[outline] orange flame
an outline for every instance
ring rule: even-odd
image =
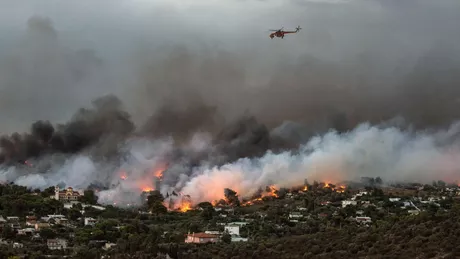
[[[159,166],[161,167],[157,167],[153,173],[154,177],[161,179],[162,179],[164,171],[166,171],[167,167],[164,165]]]
[[[303,191],[308,191],[308,186],[304,186]]]
[[[179,211],[180,210],[182,212],[186,212],[190,210],[191,210],[191,203],[188,201],[182,201],[180,207]]]
[[[344,193],[346,188],[346,186],[344,185],[340,185],[338,189],[334,190],[339,193]]]
[[[279,195],[276,193],[277,191],[276,187],[273,185],[269,186],[267,186],[267,188],[264,193],[261,194],[261,197],[258,197],[248,201],[244,201],[246,202],[242,203],[242,206],[249,206],[254,204],[257,202],[263,201],[263,198],[266,197],[272,197],[279,198]]]
[[[265,197],[269,196],[278,198],[279,197],[276,193],[277,190],[276,189],[274,185],[273,185],[266,187],[270,190],[269,191],[265,191],[267,192],[261,196],[263,197]]]
[[[158,178],[162,178],[163,176],[163,171],[159,170],[157,170],[155,174],[156,177]]]
[[[260,196],[259,198],[256,198],[252,200],[244,202],[242,205],[243,206],[249,206],[255,204],[255,203],[263,200]]]
[[[159,169],[154,172],[154,176],[157,178],[161,178],[160,179],[163,177],[163,172],[166,170],[163,168],[161,168]]]
[[[145,192],[149,192],[154,190],[154,188],[146,186],[142,187],[141,188],[144,193]]]
[[[120,173],[120,177],[122,180],[126,180],[127,179],[127,175],[125,171],[123,171]]]

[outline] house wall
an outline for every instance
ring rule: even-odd
[[[188,243],[205,243],[212,242],[216,242],[219,240],[216,238],[202,238],[190,236],[188,236],[185,242]]]
[[[230,235],[235,235],[239,236],[240,234],[239,230],[239,226],[227,226],[226,225],[225,230],[229,232]]]

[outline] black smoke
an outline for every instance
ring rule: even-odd
[[[0,140],[0,145],[1,151],[0,155],[2,162],[7,164],[22,163],[31,158],[38,158],[46,154],[62,153],[65,154],[75,154],[101,142],[105,139],[124,138],[134,131],[134,124],[130,119],[130,115],[122,109],[121,101],[115,96],[109,95],[94,100],[91,108],[82,108],[76,112],[69,122],[59,125],[54,126],[48,121],[37,121],[32,124],[30,132],[24,133],[14,133],[9,136],[2,136]]]

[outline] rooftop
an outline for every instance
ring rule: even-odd
[[[200,233],[191,233],[193,234],[188,234],[188,236],[200,238],[216,238],[220,236],[214,234]]]

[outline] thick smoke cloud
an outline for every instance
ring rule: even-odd
[[[287,188],[302,185],[305,179],[315,180],[327,182],[340,182],[352,180],[358,181],[362,177],[380,177],[389,182],[416,182],[429,183],[435,179],[440,179],[450,183],[456,183],[460,178],[460,166],[457,162],[460,155],[459,140],[459,124],[452,125],[449,129],[432,133],[403,131],[395,127],[381,127],[362,124],[350,132],[342,134],[332,131],[320,136],[316,136],[297,150],[278,153],[268,152],[263,156],[254,159],[242,158],[235,162],[218,167],[197,168],[197,176],[191,179],[182,190],[193,198],[196,202],[216,200],[223,196],[219,192],[224,188],[229,188],[247,197],[256,193],[261,186],[275,185],[279,188]]]
[[[31,157],[37,157],[49,153],[77,153],[90,146],[98,144],[104,138],[108,143],[107,139],[113,142],[116,138],[125,136],[133,131],[134,126],[130,119],[128,114],[120,109],[121,103],[115,96],[108,96],[98,99],[93,102],[94,109],[80,109],[67,124],[58,125],[56,130],[50,122],[46,121],[38,121],[32,124],[30,133],[23,134],[22,136],[17,133],[12,134],[10,137],[5,136],[0,139],[0,146],[1,150],[0,157],[2,162],[8,164],[20,162],[24,162]],[[108,155],[110,150],[105,149],[105,155]]]
[[[224,198],[224,188],[235,190],[241,198],[266,184],[287,185],[302,183],[304,178],[337,181],[363,176],[380,176],[386,180],[457,180],[455,160],[458,110],[460,61],[459,48],[459,2],[452,0],[436,2],[423,0],[397,1],[225,1],[213,2],[204,0],[191,3],[180,1],[90,1],[101,8],[87,9],[88,1],[71,2],[11,1],[8,8],[0,10],[0,57],[0,131],[6,134],[0,140],[0,180],[42,188],[57,184],[70,185],[77,188],[98,187],[101,202],[125,205],[140,202],[139,194],[144,189],[160,189],[164,195],[175,191],[191,195],[193,202]],[[270,40],[266,29],[303,27],[301,33],[281,39]],[[393,118],[403,118],[407,124],[399,124]]]

